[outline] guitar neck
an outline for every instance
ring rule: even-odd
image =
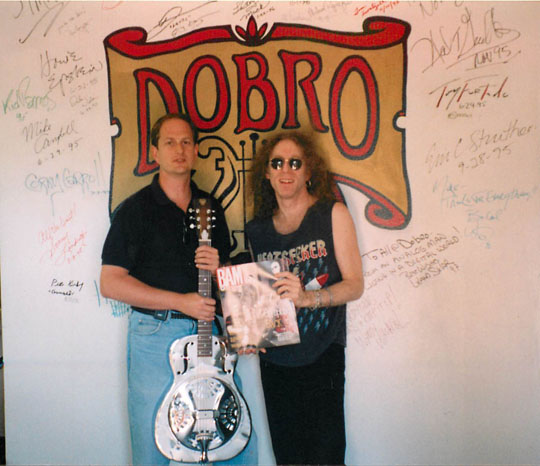
[[[199,357],[208,357],[212,356],[212,322],[202,320],[198,320],[198,339],[197,352]],[[198,276],[198,293],[204,297],[211,297],[212,285],[212,281],[211,272],[207,270],[199,269]],[[206,245],[210,246],[210,240],[204,240],[200,239],[199,245]]]

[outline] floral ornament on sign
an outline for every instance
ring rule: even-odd
[[[235,29],[237,33],[241,38],[245,40],[248,45],[258,45],[262,43],[262,38],[266,31],[268,27],[267,23],[264,24],[258,29],[256,21],[252,15],[248,22],[247,26],[247,30],[240,26],[236,26]]]

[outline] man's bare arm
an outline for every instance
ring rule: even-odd
[[[364,282],[361,256],[358,245],[355,226],[352,218],[346,206],[341,203],[336,203],[333,208],[332,215],[334,246],[337,261],[342,277],[342,281],[335,284],[330,287],[333,305],[346,303],[360,298],[364,290]],[[329,296],[325,296],[324,305],[328,305]],[[324,294],[329,295],[326,291]]]
[[[299,278],[290,272],[280,272],[275,275],[279,280],[272,286],[277,289],[279,295],[292,300],[297,308],[306,307],[325,307],[343,304],[357,299],[362,295],[364,288],[363,272],[360,252],[358,247],[355,226],[351,216],[345,205],[337,202],[332,209],[332,224],[334,248],[337,263],[342,276],[341,281],[321,290],[308,291],[304,289]]]
[[[215,300],[211,298],[205,298],[196,293],[188,293],[184,294],[160,289],[147,285],[129,274],[128,270],[122,267],[110,265],[102,265],[100,284],[101,294],[105,297],[126,303],[133,306],[157,310],[171,309],[179,311],[196,319],[212,321],[215,315]]]

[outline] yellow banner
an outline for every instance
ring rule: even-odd
[[[369,198],[366,210],[366,220],[382,228],[403,229],[410,220],[410,194],[405,163],[404,130],[398,127],[397,119],[405,114],[406,58],[406,41],[410,31],[409,24],[396,19],[379,17],[366,19],[361,33],[331,31],[304,25],[275,23],[270,29],[266,24],[259,27],[252,16],[245,27],[220,26],[197,30],[165,42],[147,42],[147,32],[140,28],[128,28],[113,33],[104,40],[109,72],[111,123],[119,126],[119,132],[113,139],[113,158],[110,205],[111,212],[125,198],[150,182],[150,176],[159,168],[149,155],[150,129],[154,121],[164,113],[180,111],[188,114],[200,129],[199,154],[194,180],[200,187],[216,196],[225,208],[236,251],[245,251],[243,228],[250,217],[243,189],[253,156],[261,142],[275,131],[307,127],[318,133],[336,181],[359,190]]]

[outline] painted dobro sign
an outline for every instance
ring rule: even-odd
[[[147,42],[147,32],[140,28],[128,28],[111,33],[104,41],[108,61],[111,123],[119,126],[119,132],[113,139],[113,158],[110,205],[111,212],[126,197],[149,183],[148,176],[159,168],[149,154],[151,124],[164,113],[181,111],[188,114],[200,129],[199,154],[194,179],[200,187],[214,194],[225,207],[236,248],[244,249],[243,231],[250,214],[244,195],[246,176],[258,145],[273,131],[300,128],[309,129],[316,133],[326,153],[336,181],[359,190],[367,196],[366,219],[376,226],[392,229],[404,228],[410,220],[410,194],[405,164],[405,131],[397,126],[397,118],[405,116],[406,42],[411,27],[403,21],[384,17],[374,17],[366,20],[360,33],[332,31],[303,25],[276,23],[270,28],[265,24],[259,27],[252,17],[244,27],[227,25],[196,30],[174,39],[158,42]]]

